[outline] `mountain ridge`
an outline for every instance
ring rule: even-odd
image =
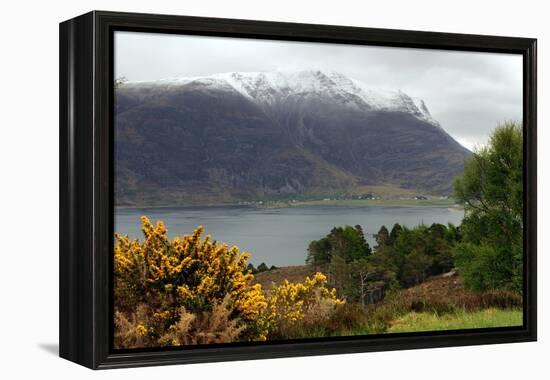
[[[204,85],[223,87],[222,82],[231,87],[255,103],[260,104],[264,101],[269,103],[269,91],[261,93],[261,86],[277,90],[278,94],[284,96],[294,95],[298,92],[305,93],[313,93],[330,90],[335,88],[340,90],[334,95],[341,96],[345,93],[357,96],[371,107],[378,110],[398,110],[411,113],[435,125],[439,126],[438,122],[432,117],[423,99],[412,97],[400,90],[392,91],[385,89],[373,89],[357,80],[349,78],[336,71],[306,70],[301,71],[247,72],[229,72],[203,76],[166,78],[152,81],[142,81],[126,82],[125,87],[156,86],[181,86],[196,83],[200,83]],[[349,105],[357,105],[348,97]]]
[[[471,153],[455,141],[432,117],[425,103],[400,91],[380,92],[338,73],[310,70],[292,73],[226,73],[209,76],[126,83],[116,90],[115,167],[115,198],[119,204],[166,204],[226,203],[254,199],[292,197],[310,197],[353,193],[368,185],[383,185],[433,194],[450,194],[452,179],[462,171],[464,159]]]

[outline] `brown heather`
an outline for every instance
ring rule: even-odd
[[[497,290],[478,293],[466,290],[460,276],[454,274],[450,276],[445,275],[432,278],[417,286],[407,289],[395,292],[387,296],[383,303],[371,305],[366,308],[369,330],[378,333],[385,332],[390,322],[412,311],[417,312],[427,312],[439,315],[464,311],[471,312],[492,308],[505,309],[517,309],[522,307],[522,297],[520,293],[504,290]]]

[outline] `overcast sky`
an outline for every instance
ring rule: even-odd
[[[244,71],[287,71],[309,69],[334,70],[362,82],[375,89],[401,90],[411,96],[423,99],[434,118],[440,122],[443,128],[462,144],[471,150],[476,145],[486,143],[491,130],[502,120],[522,120],[522,55],[444,51],[436,50],[393,48],[279,41],[139,33],[135,32],[115,32],[115,77],[123,76],[132,81],[151,80],[175,77],[200,76],[223,72]]]

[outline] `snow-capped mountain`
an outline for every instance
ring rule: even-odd
[[[222,73],[199,77],[168,78],[154,81],[134,82],[127,83],[126,86],[138,87],[143,86],[177,87],[187,85],[200,85],[214,89],[230,91],[235,90],[257,104],[267,106],[297,98],[320,97],[330,98],[352,108],[367,110],[375,110],[396,111],[410,113],[418,118],[439,126],[438,122],[433,119],[423,100],[412,97],[399,90],[395,91],[380,89],[373,89],[361,82],[350,78],[336,71],[304,70],[303,71],[289,72],[276,71],[272,72],[238,72]]]
[[[356,194],[371,186],[432,194],[450,194],[454,177],[462,172],[464,160],[470,153],[447,134],[431,116],[425,103],[400,91],[373,90],[366,85],[335,72],[301,71],[297,72],[227,73],[202,77],[167,79],[149,82],[126,83],[116,90],[115,129],[115,189],[118,203],[144,205],[230,202],[291,197],[324,197],[343,193]]]

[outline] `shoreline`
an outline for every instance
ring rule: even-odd
[[[314,207],[318,206],[337,207],[363,206],[384,207],[433,207],[450,208],[456,210],[461,210],[465,209],[453,199],[431,199],[425,200],[403,199],[381,199],[365,200],[343,199],[341,200],[323,200],[293,201],[264,201],[261,203],[231,203],[209,204],[196,204],[180,205],[176,204],[168,205],[132,205],[114,206],[115,210],[161,209],[223,208],[233,208],[237,207],[255,209],[279,209],[297,207]]]

